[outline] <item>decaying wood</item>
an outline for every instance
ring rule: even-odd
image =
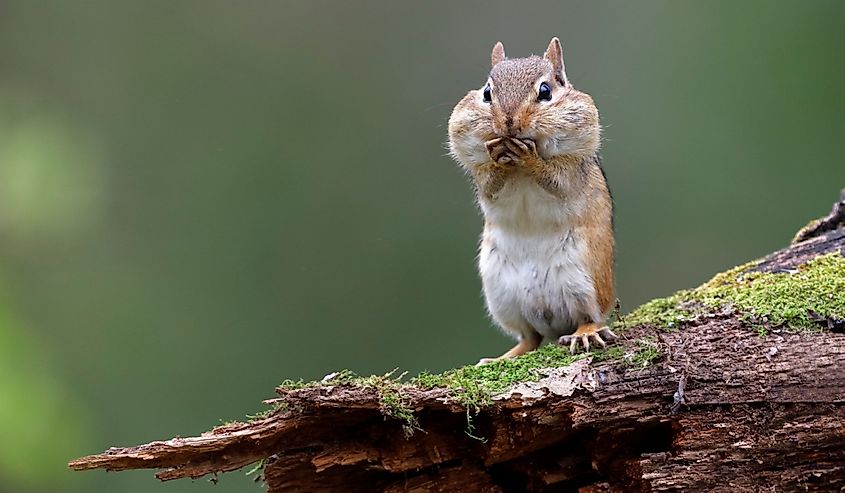
[[[171,439],[128,448],[116,448],[69,463],[74,470],[160,468],[157,477],[165,480],[230,471],[265,459],[264,475],[268,491],[420,492],[697,491],[845,491],[845,334],[838,330],[796,335],[785,331],[761,338],[728,311],[689,322],[676,331],[660,331],[653,327],[639,327],[626,331],[627,345],[648,334],[656,338],[665,358],[645,369],[633,369],[615,362],[596,363],[584,359],[566,368],[553,369],[539,382],[523,384],[502,396],[473,419],[473,436],[467,434],[466,410],[448,398],[446,390],[409,390],[403,395],[416,414],[421,429],[408,438],[399,420],[382,416],[377,390],[343,385],[277,391],[287,407],[261,420],[221,426],[199,437]],[[845,200],[827,218],[806,229],[797,242],[765,259],[755,268],[771,272],[785,271],[827,252],[845,253]]]
[[[795,236],[792,243],[796,244],[838,229],[845,228],[845,189],[842,189],[839,200],[833,204],[832,210],[828,215],[812,221],[798,232]]]

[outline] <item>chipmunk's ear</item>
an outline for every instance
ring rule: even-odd
[[[551,41],[544,55],[545,59],[550,62],[553,68],[555,76],[558,80],[559,83],[565,86],[571,86],[566,75],[562,49],[559,39],[555,36]]]
[[[503,44],[499,40],[493,48],[491,56],[491,66],[494,66],[505,59],[506,57]]]

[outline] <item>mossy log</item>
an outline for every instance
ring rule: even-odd
[[[487,367],[486,372],[512,373],[524,369],[524,381],[484,382],[490,376],[467,369],[400,382],[389,377],[351,378],[335,375],[317,383],[280,386],[272,410],[247,422],[222,425],[198,437],[172,439],[129,448],[118,448],[70,462],[70,468],[120,470],[156,467],[158,479],[197,478],[262,462],[267,491],[419,492],[696,491],[845,491],[845,232],[845,193],[829,215],[806,226],[789,247],[719,276],[702,287],[653,302],[616,324],[624,336],[615,349],[578,359],[544,348],[535,359]]]

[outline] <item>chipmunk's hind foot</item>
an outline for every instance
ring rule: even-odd
[[[607,344],[605,339],[609,342],[618,339],[618,336],[610,330],[608,326],[599,327],[596,323],[582,324],[573,334],[561,336],[558,340],[558,344],[563,345],[569,345],[571,355],[578,353],[578,346],[579,340],[585,352],[590,352],[590,340],[605,348]]]
[[[498,357],[490,358],[484,358],[480,359],[476,366],[481,366],[498,360],[507,359],[511,359],[536,349],[542,342],[542,337],[539,333],[531,332],[531,333],[520,338],[519,342],[515,346],[505,353]]]

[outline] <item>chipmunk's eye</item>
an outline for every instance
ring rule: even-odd
[[[550,86],[544,82],[539,85],[538,101],[551,101],[552,97],[551,90]]]
[[[489,83],[484,87],[483,94],[483,101],[486,103],[490,103],[492,102],[492,98],[490,85]]]

